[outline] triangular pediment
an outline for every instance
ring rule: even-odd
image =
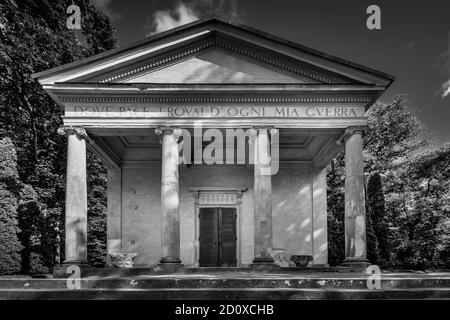
[[[164,68],[146,72],[134,76],[118,79],[118,82],[127,83],[249,83],[253,83],[257,84],[262,83],[310,83],[312,82],[277,70],[269,69],[268,67],[256,62],[237,57],[223,51],[217,50],[211,50],[188,59],[179,61]]]
[[[339,59],[244,26],[236,26],[214,18],[179,27],[148,38],[140,42],[127,47],[114,50],[69,64],[42,72],[34,75],[42,85],[52,85],[58,83],[91,83],[105,84],[109,83],[188,84],[206,83],[219,84],[264,84],[268,83],[330,85],[351,84],[387,86],[393,78],[380,72]]]
[[[207,83],[234,84],[239,83],[252,84],[270,83],[317,84],[352,83],[351,79],[323,71],[308,64],[291,58],[271,50],[265,49],[237,38],[230,37],[216,32],[206,37],[201,37],[193,41],[178,44],[165,51],[155,55],[149,55],[120,64],[108,69],[108,72],[94,73],[69,80],[71,82],[77,82],[81,81],[104,83],[181,83],[186,84]]]

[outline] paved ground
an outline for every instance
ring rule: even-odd
[[[214,279],[218,280],[225,279],[247,279],[252,280],[275,279],[311,279],[318,280],[323,279],[327,280],[336,279],[344,279],[348,280],[355,279],[366,279],[370,276],[369,274],[352,272],[347,273],[339,272],[325,272],[327,273],[313,272],[309,273],[305,272],[300,273],[270,272],[263,273],[256,271],[227,271],[221,272],[216,271],[212,272],[205,272],[182,274],[184,273],[168,273],[148,274],[126,275],[117,276],[115,275],[99,276],[89,275],[82,278],[95,280],[104,279],[194,279]],[[403,270],[399,271],[382,271],[381,276],[382,279],[397,280],[418,279],[435,279],[450,280],[450,271],[408,271]],[[53,279],[52,273],[32,276],[28,275],[0,275],[0,281],[11,280],[24,280]]]

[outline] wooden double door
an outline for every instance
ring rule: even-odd
[[[199,262],[200,267],[235,267],[237,262],[236,255],[236,208],[225,208],[219,207],[217,208],[200,208],[199,244],[200,257]]]

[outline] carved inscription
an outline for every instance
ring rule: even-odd
[[[260,107],[244,106],[168,106],[160,107],[132,106],[108,107],[110,106],[75,106],[66,108],[66,116],[81,117],[109,117],[132,118],[192,118],[196,119],[205,118],[349,118],[364,117],[365,112],[364,107],[342,106],[333,107],[325,106],[303,106],[299,107],[293,106]]]

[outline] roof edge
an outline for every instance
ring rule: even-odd
[[[135,48],[150,42],[154,41],[159,40],[169,35],[195,27],[206,23],[212,21],[220,21],[216,18],[206,18],[194,21],[153,35],[147,36],[140,40],[133,42],[122,47],[115,48],[101,53],[84,58],[82,58],[66,64],[52,68],[35,73],[31,75],[33,79],[48,75],[64,70],[68,70],[81,64],[82,63],[90,63],[112,55],[129,51]]]
[[[328,54],[324,52],[307,47],[286,39],[265,32],[243,24],[234,23],[233,21],[226,21],[215,15],[210,17],[198,20],[149,36],[120,48],[113,49],[86,58],[82,58],[66,64],[32,74],[32,78],[35,79],[62,71],[70,70],[82,64],[91,63],[104,58],[115,54],[127,52],[132,50],[147,43],[159,40],[174,34],[208,24],[220,24],[233,27],[253,34],[259,37],[265,38],[293,48],[299,50],[304,51],[308,53],[330,61],[339,63],[358,70],[374,74],[378,76],[386,79],[389,83],[387,87],[395,80],[395,76],[365,66],[357,63]]]

